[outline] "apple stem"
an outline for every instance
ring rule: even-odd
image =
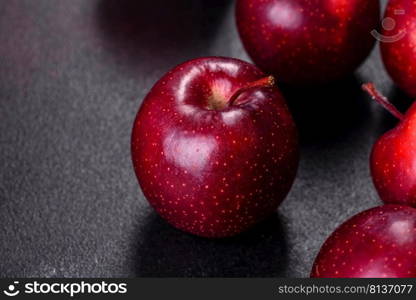
[[[376,88],[373,83],[367,83],[362,85],[362,89],[369,94],[372,98],[374,100],[382,106],[394,116],[398,119],[402,121],[404,119],[404,115],[383,95]]]
[[[273,76],[269,76],[264,78],[251,82],[235,91],[233,95],[230,97],[229,101],[229,105],[233,105],[238,97],[244,92],[252,88],[257,87],[270,87],[274,86],[275,82],[275,80]]]

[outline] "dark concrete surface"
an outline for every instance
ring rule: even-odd
[[[234,23],[233,2],[225,0],[156,0],[148,1],[126,0],[2,0],[0,7],[0,276],[25,277],[190,276],[277,276],[300,277],[308,276],[313,260],[325,238],[342,222],[356,213],[380,203],[369,176],[368,158],[372,144],[379,135],[394,125],[394,120],[368,99],[360,90],[360,82],[372,80],[404,110],[411,102],[393,87],[382,66],[377,48],[355,75],[334,85],[308,90],[283,89],[300,129],[302,141],[302,160],[293,190],[275,215],[249,232],[233,239],[215,241],[194,237],[173,229],[154,213],[141,193],[134,174],[130,158],[130,135],[133,119],[143,98],[158,78],[172,67],[188,59],[211,55],[230,56],[248,60],[237,35]]]

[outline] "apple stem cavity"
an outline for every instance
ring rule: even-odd
[[[229,101],[229,105],[233,105],[236,101],[239,96],[246,91],[252,88],[259,87],[271,87],[275,85],[275,80],[273,76],[268,76],[255,81],[249,83],[235,91],[234,94],[230,97]]]
[[[388,111],[395,117],[401,121],[404,119],[404,115],[383,95],[379,92],[373,83],[367,83],[362,85],[362,89],[369,94],[372,98],[374,100]]]

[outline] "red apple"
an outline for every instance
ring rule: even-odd
[[[210,57],[192,60],[178,66],[161,78],[146,97],[135,120],[132,136],[132,155],[135,171],[144,194],[156,211],[173,226],[196,235],[215,238],[231,236],[241,232],[273,213],[289,191],[294,179],[298,163],[298,144],[296,127],[284,100],[278,89],[274,86],[272,77],[266,77],[261,71],[251,64],[231,58]]]
[[[406,92],[412,97],[416,97],[416,38],[416,2],[408,0],[390,0],[385,14],[384,25],[384,29],[381,36],[381,50],[384,63],[387,70],[395,82]]]
[[[403,204],[416,207],[416,103],[414,103],[404,116],[384,97],[378,92],[372,84],[367,84],[363,86],[369,94],[396,117],[400,120],[397,126],[382,136],[375,144],[372,151],[370,162],[372,176],[374,184],[381,198],[385,203],[398,204]]]
[[[410,207],[397,205],[385,205],[365,211],[353,217],[340,226],[326,241],[322,247],[313,265],[311,277],[331,278],[335,277],[354,278],[387,278],[416,277],[416,209]]]
[[[265,72],[276,75],[279,80],[291,84],[307,84],[327,82],[349,75],[361,64],[368,55],[375,44],[375,40],[371,34],[372,30],[377,29],[380,17],[380,4],[378,0],[238,0],[236,8],[237,24],[242,41],[247,51],[255,63]]]

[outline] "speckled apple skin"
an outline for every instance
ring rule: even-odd
[[[144,195],[159,214],[175,227],[196,235],[212,238],[233,236],[245,230],[274,212],[289,191],[294,180],[298,164],[298,143],[297,132],[294,122],[282,96],[276,87],[256,87],[242,93],[234,104],[219,110],[206,109],[210,98],[229,99],[236,90],[265,76],[257,67],[245,62],[231,58],[210,57],[189,61],[170,71],[157,82],[145,99],[135,120],[132,136],[132,156],[135,170]]]
[[[380,4],[378,0],[237,0],[236,13],[237,24],[242,41],[248,53],[256,64],[267,73],[274,74],[278,80],[295,85],[307,85],[332,81],[351,74],[364,60],[369,54],[375,43],[375,38],[371,35],[371,31],[378,28],[380,19]]]
[[[391,43],[385,42],[380,44],[383,60],[386,68],[388,72],[399,87],[406,92],[409,96],[416,97],[416,38],[416,2],[409,0],[390,0],[386,9],[385,18],[392,18],[395,22],[395,28],[388,30],[383,30],[382,34],[387,37],[397,37],[397,41]],[[399,14],[397,13],[403,10],[403,14]]]
[[[393,129],[384,134],[374,145],[371,155],[370,164],[373,181],[381,199],[386,203],[399,204],[403,204],[416,207],[416,104],[413,104],[405,115],[403,120]]]
[[[365,211],[353,217],[340,226],[326,241],[322,247],[313,265],[311,277],[334,278],[338,277],[349,278],[393,278],[416,277],[416,209],[407,206],[393,205],[385,205]]]

